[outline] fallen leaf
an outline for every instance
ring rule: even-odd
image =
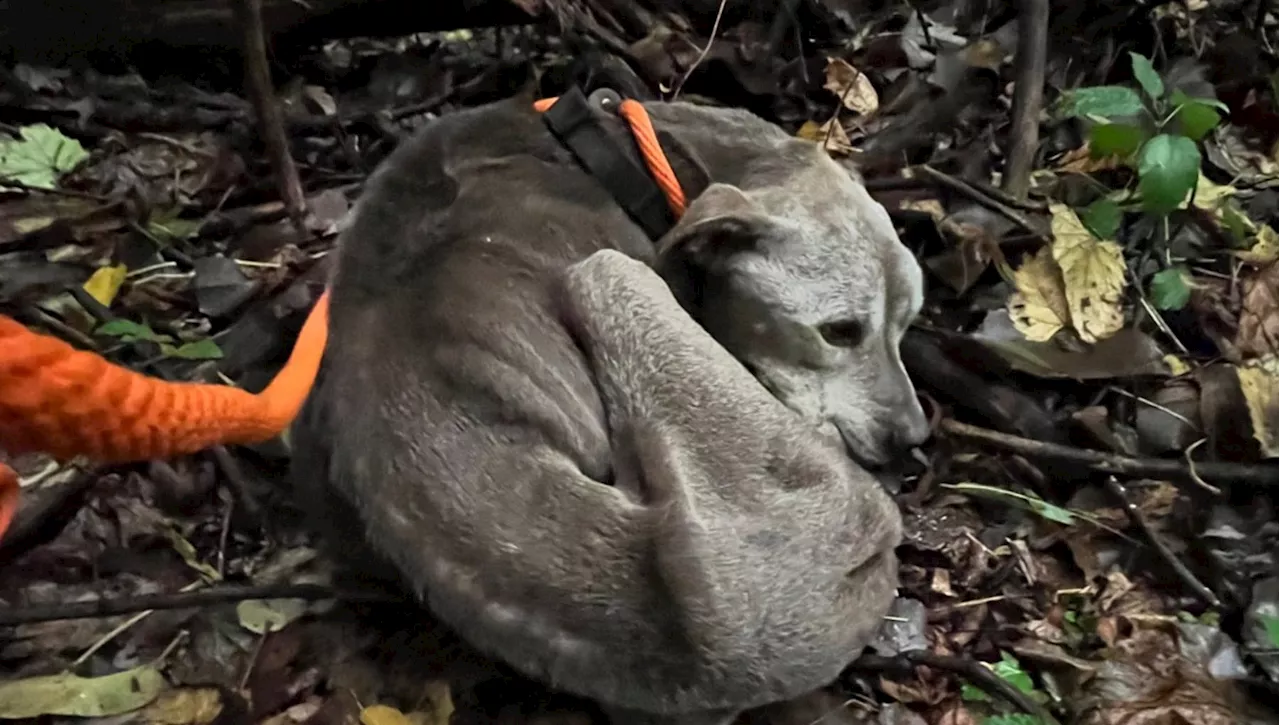
[[[1274,261],[1267,266],[1253,271],[1241,280],[1242,299],[1240,316],[1235,343],[1243,357],[1258,357],[1277,354],[1280,350],[1280,309],[1280,264]]]
[[[7,179],[34,188],[50,189],[55,187],[58,177],[74,168],[89,155],[80,143],[44,123],[21,127],[18,139],[0,139],[0,180]]]
[[[105,307],[110,307],[126,277],[128,270],[126,265],[121,264],[98,268],[83,285],[83,290]]]
[[[1120,164],[1120,158],[1113,152],[1093,151],[1094,142],[1089,142],[1078,148],[1063,154],[1058,160],[1056,169],[1061,172],[1070,173],[1085,174],[1117,168]]]
[[[1213,212],[1227,199],[1235,195],[1236,189],[1229,185],[1218,184],[1207,178],[1204,174],[1200,173],[1196,184],[1194,196],[1192,203],[1198,208]]]
[[[44,715],[60,715],[82,717],[103,717],[131,712],[143,707],[153,701],[168,684],[158,670],[149,665],[99,677],[86,678],[70,673],[34,677],[0,682],[0,718],[9,719],[32,718]]]
[[[806,121],[796,133],[797,137],[821,144],[826,151],[834,156],[841,156],[849,154],[854,150],[847,133],[834,118],[822,124],[812,121]]]
[[[1274,264],[1280,256],[1280,245],[1278,241],[1277,232],[1268,225],[1263,224],[1258,226],[1253,245],[1247,250],[1233,250],[1234,255],[1244,261],[1254,265]]]
[[[1253,429],[1253,436],[1261,448],[1263,456],[1267,458],[1275,458],[1278,454],[1277,429],[1280,416],[1280,383],[1278,379],[1277,356],[1272,355],[1239,365],[1236,369],[1241,391],[1244,395]]]
[[[1013,279],[1016,291],[1009,299],[1008,310],[1014,325],[1027,339],[1037,342],[1049,341],[1060,329],[1070,324],[1070,314],[1061,271],[1054,259],[1052,248],[1046,247],[1027,260],[1014,272]]]
[[[1069,313],[1069,318],[1075,330],[1085,342],[1093,343],[1113,335],[1123,327],[1124,319],[1121,305],[1126,271],[1121,247],[1114,242],[1098,240],[1085,227],[1071,208],[1062,204],[1051,204],[1053,242],[1052,255],[1061,271]]]
[[[170,690],[162,694],[142,711],[142,715],[150,725],[206,725],[215,721],[222,712],[224,706],[218,689],[210,687],[186,688]]]
[[[410,718],[397,709],[386,705],[373,705],[364,708],[360,714],[360,725],[414,725]]]
[[[842,59],[836,58],[828,58],[824,88],[838,97],[845,108],[862,115],[873,114],[879,107],[879,98],[876,90],[867,76]]]
[[[309,604],[306,600],[295,598],[279,598],[281,599],[245,600],[237,603],[236,612],[241,626],[257,635],[280,630],[307,612]]]

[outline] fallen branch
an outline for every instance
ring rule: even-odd
[[[967,196],[975,202],[1004,216],[1030,234],[1042,240],[1048,240],[1046,234],[1025,214],[968,182],[945,173],[926,164],[912,167],[912,173],[917,173],[940,185]]]
[[[1049,0],[1020,0],[1021,7],[1018,22],[1018,43],[1015,62],[1017,68],[1013,98],[1010,134],[1001,184],[1001,189],[1016,199],[1025,199],[1030,186],[1030,177],[1038,144],[1039,116],[1042,108],[1049,12]]]
[[[998,448],[1030,457],[1068,461],[1084,464],[1099,472],[1134,477],[1165,479],[1194,483],[1198,480],[1276,487],[1280,472],[1275,464],[1249,464],[1214,462],[1195,462],[1194,468],[1183,461],[1164,459],[1144,459],[1028,439],[963,423],[952,419],[944,419],[939,426],[940,431],[951,436],[973,440]]]
[[[293,598],[312,601],[330,599],[352,602],[398,602],[402,599],[378,590],[339,590],[328,586],[313,584],[274,583],[262,585],[222,585],[194,591],[104,598],[89,601],[56,603],[0,608],[0,626],[12,626],[57,620],[96,618],[138,613],[153,610],[168,610],[199,607],[247,600]]]
[[[1204,584],[1191,571],[1174,553],[1148,522],[1138,507],[1129,498],[1126,488],[1113,476],[1108,476],[1106,483],[1107,488],[1120,501],[1125,512],[1132,522],[1143,534],[1149,542],[1183,582],[1211,607],[1219,607],[1221,603],[1218,597]]]
[[[262,0],[237,0],[238,19],[243,33],[247,90],[255,110],[259,132],[267,151],[286,212],[301,238],[307,237],[305,225],[306,204],[297,170],[290,153],[281,111],[276,99],[268,65],[265,31],[262,15]]]
[[[850,667],[855,671],[876,673],[895,672],[912,673],[915,666],[923,666],[956,674],[992,696],[1002,699],[1026,713],[1036,717],[1043,725],[1058,725],[1058,720],[1041,705],[998,676],[989,668],[974,660],[936,654],[925,650],[909,650],[889,658],[870,654],[859,657]]]

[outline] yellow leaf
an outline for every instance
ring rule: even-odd
[[[83,717],[106,717],[134,711],[153,701],[166,686],[166,681],[159,671],[149,665],[100,677],[85,678],[69,673],[0,682],[0,719],[34,718],[43,715],[59,715]]]
[[[844,107],[862,115],[869,115],[879,109],[879,100],[877,92],[867,76],[842,59],[829,57],[825,73],[826,77],[824,88],[837,96]]]
[[[1234,195],[1236,191],[1233,186],[1216,184],[1207,178],[1204,174],[1200,173],[1195,190],[1194,205],[1198,208],[1209,211],[1215,211],[1224,200]]]
[[[829,154],[837,156],[845,155],[851,152],[853,148],[847,133],[841,125],[835,122],[834,118],[825,123],[819,124],[812,120],[806,121],[796,133],[797,137],[821,144]]]
[[[386,705],[372,705],[363,709],[360,714],[360,725],[413,725],[409,717],[397,709]]]
[[[1177,356],[1172,354],[1165,354],[1162,359],[1173,377],[1178,377],[1190,372],[1190,368],[1187,363]]]
[[[223,709],[220,692],[215,687],[174,689],[162,694],[159,698],[144,709],[142,714],[150,725],[206,725],[217,719]]]
[[[1280,380],[1278,374],[1277,358],[1274,354],[1248,362],[1236,368],[1239,384],[1247,405],[1255,439],[1259,444],[1265,457],[1274,458],[1278,456],[1277,431],[1280,414]]]
[[[1122,296],[1126,282],[1126,270],[1121,247],[1113,241],[1099,241],[1085,227],[1071,208],[1062,204],[1051,204],[1053,242],[1052,247],[1053,257],[1061,270],[1071,322],[1079,337],[1087,343],[1093,343],[1111,336],[1123,328]]]
[[[1258,266],[1274,263],[1280,256],[1280,245],[1277,238],[1277,232],[1266,224],[1259,224],[1253,245],[1248,251],[1238,250],[1233,252],[1236,257],[1248,263]]]
[[[83,288],[87,293],[105,307],[109,307],[113,301],[125,279],[128,269],[125,264],[102,267],[96,270],[89,280],[84,283]]]
[[[1049,340],[1070,321],[1061,272],[1053,258],[1051,248],[1047,247],[1028,259],[1012,274],[1016,292],[1009,298],[1008,309],[1013,324],[1029,341],[1042,342]]]

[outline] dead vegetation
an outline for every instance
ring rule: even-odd
[[[906,516],[901,598],[879,641],[828,693],[750,716],[759,722],[1010,723],[1270,723],[1277,684],[1277,118],[1275,5],[1229,0],[881,4],[842,0],[720,1],[510,0],[538,23],[385,38],[386,16],[365,18],[365,38],[311,24],[311,37],[282,30],[280,15],[263,15],[271,40],[258,49],[257,0],[243,3],[237,33],[211,38],[200,52],[141,44],[96,48],[52,61],[40,36],[18,45],[0,75],[0,311],[135,369],[170,379],[224,380],[257,391],[280,365],[324,278],[327,251],[363,180],[396,143],[432,116],[506,96],[531,83],[545,96],[606,67],[634,95],[692,98],[747,108],[858,163],[929,274],[930,298],[903,355],[935,418],[935,437],[907,468],[887,480]],[[488,665],[433,627],[399,617],[376,634],[350,616],[394,597],[329,581],[279,483],[288,468],[285,442],[129,467],[14,459],[26,486],[19,516],[0,546],[0,717],[42,723],[95,715],[110,723],[376,723],[582,719],[590,708],[512,679],[476,684]],[[363,13],[395,13],[396,3],[377,3]],[[309,6],[318,15],[350,2]]]

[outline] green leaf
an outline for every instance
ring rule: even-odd
[[[85,717],[106,717],[127,713],[145,706],[157,697],[167,684],[162,675],[150,665],[100,677],[84,678],[71,673],[43,676],[0,682],[0,719],[34,718],[44,715],[55,715]]]
[[[982,720],[983,725],[1050,725],[1037,716],[1025,713],[1008,713],[1004,714],[992,715],[986,717]]]
[[[145,341],[159,343],[165,343],[173,341],[170,336],[157,334],[149,326],[124,319],[117,319],[105,323],[95,330],[97,334],[120,338],[122,342]]]
[[[1151,60],[1139,54],[1130,52],[1132,68],[1135,77],[1143,89],[1154,102],[1162,99],[1164,95],[1164,84],[1160,76],[1153,67]]]
[[[1273,615],[1262,615],[1261,619],[1266,631],[1267,639],[1272,648],[1280,649],[1280,619]]]
[[[1119,204],[1109,199],[1103,198],[1097,200],[1079,212],[1079,218],[1094,236],[1101,240],[1114,240],[1121,224],[1123,213]]]
[[[1138,160],[1139,188],[1142,194],[1144,207],[1148,212],[1161,215],[1168,214],[1180,205],[1195,186],[1198,178],[1201,158],[1199,149],[1193,140],[1186,137],[1160,134],[1148,141],[1141,149]]]
[[[968,702],[987,702],[991,701],[991,697],[986,692],[979,688],[970,684],[966,683],[961,686],[961,699]]]
[[[1222,103],[1212,99],[1197,99],[1189,97],[1181,91],[1175,90],[1170,98],[1176,107],[1174,116],[1181,134],[1198,142],[1221,122],[1221,116],[1216,108],[1221,107],[1226,110]]]
[[[1184,266],[1174,266],[1156,273],[1150,281],[1149,292],[1152,302],[1159,310],[1179,310],[1186,306],[1190,298],[1189,274]]]
[[[148,221],[146,228],[147,232],[162,242],[167,242],[175,240],[183,240],[193,237],[200,229],[203,223],[199,220],[183,219],[178,216],[179,208],[166,212],[154,214]]]
[[[1031,678],[1022,668],[1019,661],[1009,652],[1001,651],[1001,661],[993,665],[994,672],[1000,677],[1011,684],[1024,693],[1031,693],[1036,689]]]
[[[0,139],[0,187],[6,179],[34,188],[50,189],[55,187],[57,178],[72,169],[89,155],[80,143],[46,124],[36,124],[19,129],[19,139]]]
[[[1078,89],[1065,94],[1061,102],[1059,113],[1065,117],[1100,116],[1109,118],[1129,116],[1141,113],[1145,108],[1140,95],[1133,89],[1123,86],[1098,86]]]
[[[201,360],[220,359],[224,356],[219,346],[211,339],[207,339],[185,343],[177,347],[165,346],[161,349],[166,356],[190,360]]]
[[[1146,130],[1140,127],[1124,124],[1109,123],[1096,125],[1090,130],[1090,154],[1095,158],[1102,158],[1115,155],[1123,158],[1127,158],[1133,155],[1148,138]]]
[[[1028,502],[1033,511],[1045,519],[1070,526],[1076,522],[1075,517],[1069,510],[1042,500],[1032,499]]]

